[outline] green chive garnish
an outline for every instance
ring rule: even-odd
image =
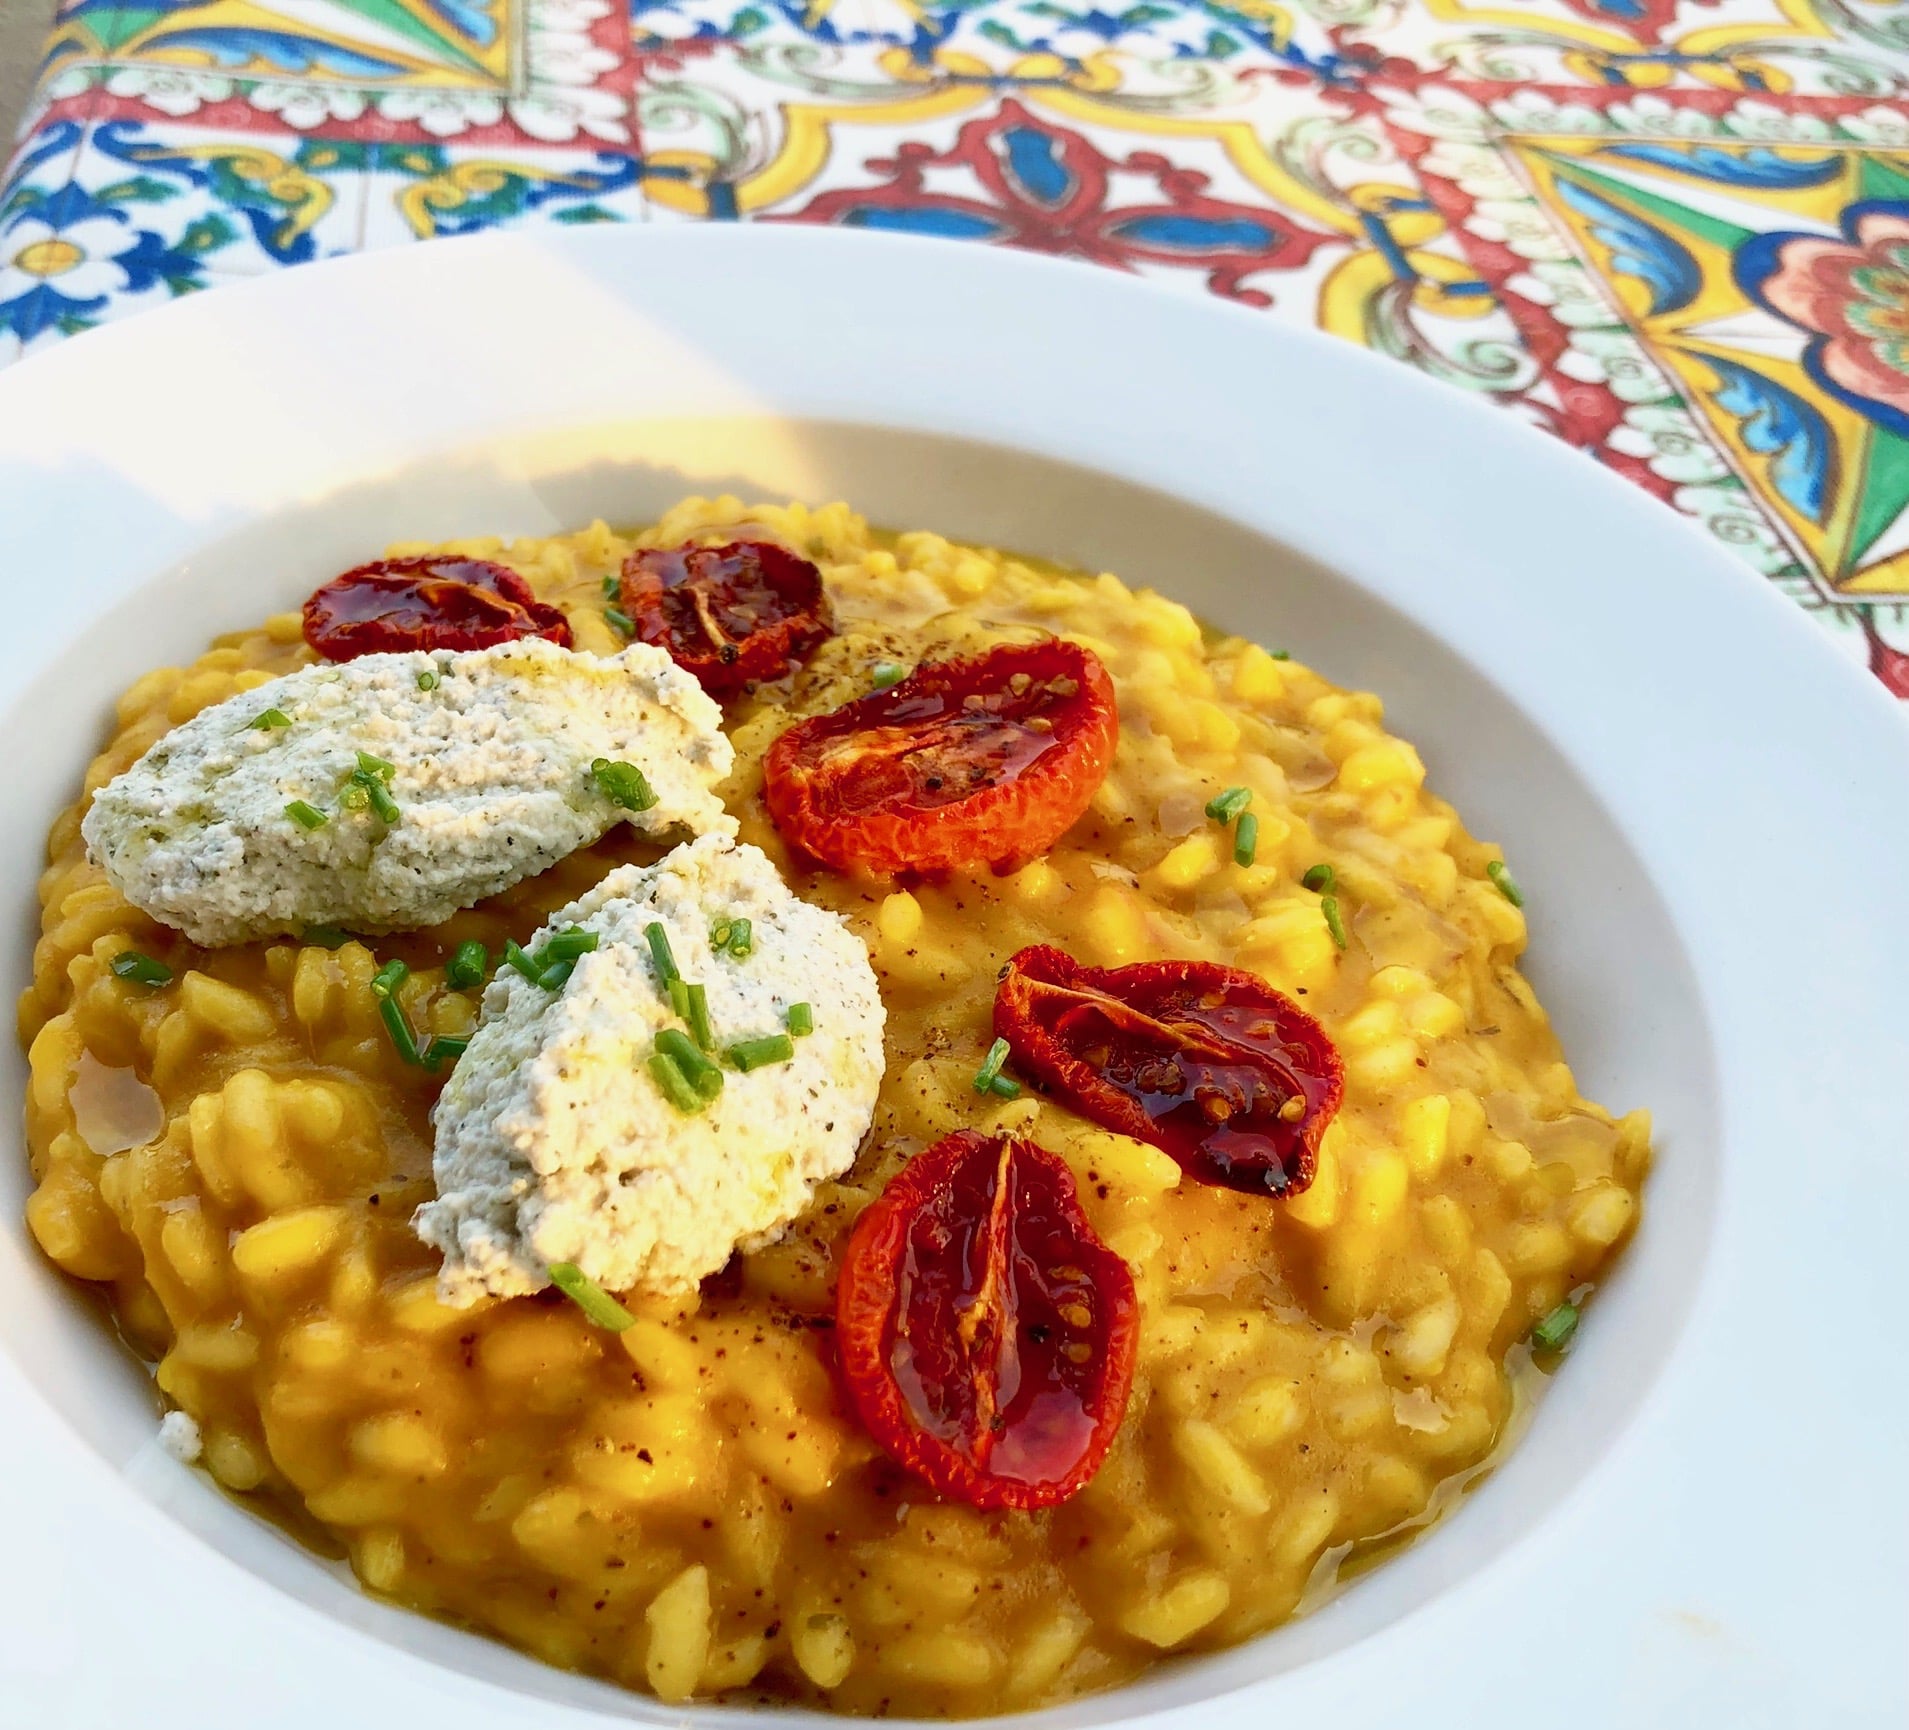
[[[618,598],[620,590],[620,579],[615,573],[604,575],[601,581],[601,588],[602,598],[607,601],[613,601]]]
[[[360,771],[354,773],[354,779],[363,788],[370,805],[380,819],[388,825],[398,822],[400,815],[400,808],[388,790],[384,782],[374,774]]]
[[[634,1316],[573,1263],[552,1263],[547,1269],[552,1283],[567,1297],[578,1306],[592,1323],[609,1331],[621,1333],[634,1325]]]
[[[1004,1098],[1011,1099],[1018,1097],[1021,1092],[1021,1084],[1013,1078],[1005,1075],[996,1075],[989,1084],[991,1092]]]
[[[617,806],[633,812],[647,811],[658,802],[658,797],[639,768],[629,763],[600,758],[591,763],[591,774],[599,789]]]
[[[659,1089],[676,1109],[686,1114],[694,1114],[703,1110],[708,1102],[694,1087],[677,1064],[662,1051],[652,1052],[648,1060],[648,1070]]]
[[[704,1052],[714,1049],[714,1039],[708,1011],[705,986],[700,983],[686,985],[687,1004],[686,1017],[696,1044]]]
[[[1575,1303],[1565,1301],[1548,1313],[1532,1328],[1531,1337],[1534,1344],[1544,1351],[1560,1351],[1572,1338],[1579,1324],[1581,1312]]]
[[[153,988],[163,987],[171,982],[174,976],[172,970],[163,963],[141,952],[128,949],[113,957],[109,963],[110,969],[118,978]]]
[[[283,808],[287,818],[308,831],[325,826],[329,819],[323,811],[303,800],[293,800]]]
[[[506,940],[503,951],[503,962],[534,984],[542,984],[543,971],[514,940]]]
[[[986,1093],[990,1091],[1010,1053],[1009,1041],[998,1036],[992,1043],[979,1069],[972,1080],[976,1093]]]
[[[1509,873],[1507,865],[1501,860],[1492,860],[1486,866],[1487,875],[1505,899],[1515,907],[1523,908],[1524,898],[1521,890]]]
[[[745,958],[753,952],[752,920],[739,916],[730,922],[727,937],[723,946],[733,958]]]
[[[538,983],[548,992],[558,991],[566,984],[573,973],[576,965],[574,960],[565,959],[553,963],[544,968],[539,975]]]
[[[371,982],[372,993],[377,1000],[378,1010],[389,1036],[401,1059],[408,1064],[418,1066],[423,1063],[413,1030],[397,994],[410,971],[402,960],[393,959],[385,964]]]
[[[681,977],[671,949],[667,931],[660,922],[651,922],[645,929],[644,935],[649,946],[659,981],[667,988],[668,982]]]
[[[806,1036],[812,1032],[814,1024],[812,1007],[807,1001],[791,1004],[785,1012],[785,1023],[789,1032],[796,1037]]]
[[[1224,823],[1230,822],[1244,811],[1252,797],[1251,790],[1243,786],[1237,786],[1225,790],[1207,803],[1204,813],[1210,818]]]
[[[329,925],[312,925],[305,928],[302,935],[302,942],[335,951],[352,940],[351,935],[340,928]]]
[[[571,924],[557,931],[539,947],[532,960],[538,965],[547,968],[554,964],[567,961],[573,962],[585,954],[596,950],[600,941],[598,933]]]
[[[1333,891],[1337,875],[1332,865],[1322,863],[1310,868],[1301,878],[1302,886],[1314,892],[1324,894]]]
[[[422,1054],[423,1067],[430,1072],[435,1072],[447,1061],[454,1065],[468,1047],[468,1038],[445,1036],[434,1036]]]
[[[356,756],[357,772],[388,783],[395,772],[395,764],[363,751],[357,751]]]
[[[669,1058],[702,1099],[711,1099],[722,1090],[723,1072],[679,1030],[671,1028],[660,1031],[655,1035],[655,1052]]]
[[[603,610],[603,616],[615,631],[626,638],[632,636],[634,629],[633,620],[619,608],[607,605]]]
[[[265,710],[249,724],[252,730],[275,730],[289,728],[292,724],[291,718],[278,708],[274,707]]]
[[[1321,908],[1327,927],[1338,949],[1345,950],[1348,946],[1348,939],[1336,896],[1326,894],[1321,901]]]
[[[422,692],[429,692],[435,690],[440,682],[438,673],[434,670],[426,670],[420,672],[417,677],[417,688]]]
[[[879,690],[889,689],[900,681],[907,674],[907,668],[899,663],[885,660],[876,663],[872,669],[872,680],[874,689]]]
[[[727,1049],[726,1056],[733,1065],[744,1072],[772,1064],[790,1061],[794,1054],[793,1039],[786,1033],[778,1033],[736,1043]]]
[[[487,947],[478,940],[469,940],[459,945],[446,966],[446,982],[455,989],[468,989],[483,984],[489,969],[489,957]]]
[[[1242,867],[1250,866],[1255,862],[1258,830],[1258,817],[1248,810],[1239,816],[1235,827],[1234,856],[1235,862]]]
[[[1283,649],[1269,651],[1269,657],[1277,661],[1286,661],[1291,659],[1290,651]]]
[[[690,1013],[689,983],[679,977],[666,981],[666,992],[673,1011],[680,1017],[687,1021]]]
[[[340,792],[339,801],[341,808],[353,811],[362,811],[368,808],[371,802],[369,793],[365,784],[366,779],[354,774]]]

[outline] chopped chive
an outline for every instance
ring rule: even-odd
[[[575,960],[564,959],[550,964],[542,969],[537,981],[542,988],[549,992],[559,991],[568,981],[575,970]]]
[[[467,1038],[448,1036],[434,1036],[422,1054],[423,1068],[433,1073],[448,1060],[453,1065],[468,1047],[469,1042]]]
[[[341,808],[354,811],[366,810],[370,804],[370,797],[365,784],[368,777],[362,779],[355,774],[340,792],[339,801]]]
[[[163,987],[171,982],[174,976],[172,970],[163,963],[141,952],[128,949],[111,958],[108,966],[117,978],[152,988]]]
[[[633,1326],[635,1319],[629,1311],[572,1263],[550,1263],[547,1269],[552,1283],[582,1310],[588,1320],[606,1330],[619,1333]]]
[[[412,1028],[401,1004],[395,995],[380,995],[378,1002],[378,1010],[393,1044],[402,1060],[410,1065],[419,1066],[422,1060]]]
[[[666,989],[673,1012],[686,1021],[690,1013],[689,983],[679,977],[667,980]]]
[[[422,692],[429,692],[437,689],[440,682],[439,674],[434,670],[423,670],[417,676],[417,688]]]
[[[814,1024],[812,1007],[807,1001],[791,1004],[785,1012],[785,1023],[789,1032],[796,1037],[806,1036],[812,1032]]]
[[[292,724],[291,718],[278,708],[272,707],[266,709],[249,724],[251,730],[275,730],[289,728]]]
[[[1020,1083],[1013,1078],[1006,1075],[995,1075],[989,1085],[991,1092],[1004,1098],[1011,1099],[1018,1097],[1022,1091]]]
[[[1230,822],[1244,811],[1252,797],[1251,790],[1243,786],[1236,786],[1223,791],[1205,805],[1205,815],[1220,822]]]
[[[607,606],[602,610],[605,619],[617,633],[627,638],[633,635],[634,625],[628,614],[614,606]]]
[[[389,761],[361,750],[356,753],[357,771],[388,783],[395,772],[395,764]]]
[[[666,987],[669,981],[681,978],[670,944],[667,931],[661,922],[652,922],[646,926],[644,934],[652,955],[659,981]]]
[[[535,953],[534,960],[539,966],[546,967],[558,962],[574,961],[584,954],[596,951],[600,941],[599,934],[574,924],[562,928],[545,941]]]
[[[990,1091],[1010,1053],[1009,1041],[998,1036],[992,1043],[980,1067],[973,1078],[973,1085],[976,1093],[985,1093]]]
[[[1505,899],[1515,907],[1523,908],[1524,903],[1522,891],[1512,878],[1504,861],[1492,860],[1486,866],[1487,875]]]
[[[324,812],[304,800],[293,800],[284,807],[286,817],[302,828],[309,831],[325,826],[329,820]]]
[[[654,1043],[656,1051],[670,1059],[702,1098],[711,1099],[723,1089],[723,1075],[720,1067],[703,1054],[680,1030],[670,1028],[657,1032]]]
[[[616,573],[605,574],[601,580],[601,590],[602,598],[607,601],[613,601],[617,599],[620,592],[620,579]]]
[[[1235,829],[1234,859],[1237,864],[1243,867],[1251,866],[1255,861],[1259,826],[1257,816],[1248,810],[1239,815]]]
[[[1329,864],[1321,863],[1309,869],[1301,878],[1302,886],[1311,891],[1323,894],[1330,893],[1334,889],[1336,878],[1335,869]]]
[[[710,928],[709,939],[712,950],[725,951],[729,943],[733,928],[733,919],[722,918],[713,922]]]
[[[739,1042],[727,1048],[726,1056],[739,1069],[746,1072],[772,1064],[790,1061],[794,1055],[793,1039],[786,1033],[777,1033]]]
[[[302,933],[302,942],[335,951],[352,940],[351,935],[337,926],[319,924],[307,926]]]
[[[543,971],[514,940],[507,940],[503,949],[503,964],[510,967],[534,984],[542,984]]]
[[[886,660],[876,662],[872,669],[872,679],[874,690],[884,690],[890,688],[901,681],[906,675],[907,669],[903,664]]]
[[[387,787],[385,780],[376,772],[361,768],[353,772],[352,781],[364,792],[366,800],[379,818],[388,825],[397,823],[400,816],[400,809]]]
[[[714,1049],[714,1038],[708,1010],[705,986],[699,982],[686,986],[688,1002],[686,1016],[696,1045],[706,1052]]]
[[[590,772],[600,791],[619,807],[635,812],[648,811],[658,802],[658,796],[651,787],[644,774],[636,765],[597,757],[592,763]]]
[[[1269,651],[1270,658],[1279,661],[1287,661],[1291,659],[1290,651],[1283,649]]]
[[[1531,1330],[1531,1337],[1534,1344],[1544,1351],[1560,1351],[1572,1338],[1579,1324],[1581,1312],[1576,1304],[1567,1301],[1560,1304],[1545,1315]]]
[[[686,1114],[694,1114],[703,1110],[708,1102],[696,1090],[677,1064],[663,1052],[657,1050],[649,1057],[647,1067],[659,1089],[676,1109]]]
[[[489,970],[489,955],[486,946],[478,940],[469,940],[459,945],[446,967],[446,982],[456,989],[468,989],[482,984]]]
[[[731,921],[728,935],[724,947],[733,958],[745,958],[753,952],[753,938],[752,921],[745,917],[737,917]]]
[[[374,995],[382,999],[389,998],[401,987],[409,975],[409,967],[401,960],[393,959],[383,966],[371,982],[371,989]]]
[[[1337,948],[1344,951],[1348,946],[1348,938],[1336,896],[1326,894],[1321,901],[1321,910],[1330,933]]]

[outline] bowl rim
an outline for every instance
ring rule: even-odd
[[[1887,1219],[1909,1180],[1861,1149],[1901,1147],[1909,1112],[1890,1083],[1891,1021],[1909,959],[1891,868],[1909,844],[1909,811],[1865,800],[1859,776],[1909,769],[1909,735],[1890,700],[1781,597],[1631,486],[1455,391],[1351,347],[1238,308],[1060,261],[926,240],[784,226],[486,235],[346,259],[224,289],[91,333],[0,375],[0,513],[29,567],[59,560],[80,507],[95,534],[85,577],[22,598],[0,657],[0,698],[52,666],[90,615],[244,522],[394,461],[601,420],[609,379],[585,375],[591,332],[642,330],[701,345],[685,373],[724,405],[789,417],[900,425],[1039,449],[1163,490],[1285,540],[1441,634],[1462,616],[1487,637],[1466,647],[1640,831],[1680,843],[1661,869],[1712,1009],[1730,1145],[1716,1247],[1677,1356],[1683,1383],[1657,1387],[1620,1443],[1517,1553],[1356,1650],[1417,1662],[1453,1623],[1509,1614],[1521,1579],[1573,1567],[1615,1594],[1578,1632],[1635,1641],[1644,1593],[1664,1585],[1730,1606],[1730,1635],[1764,1654],[1837,1650],[1841,1698],[1892,1699],[1887,1640],[1854,1638],[1904,1600],[1903,1582],[1848,1538],[1825,1568],[1826,1528],[1860,1534],[1835,1473],[1801,1484],[1774,1559],[1729,1542],[1717,1505],[1755,1486],[1717,1448],[1738,1418],[1766,1424],[1755,1461],[1820,1458],[1826,1438],[1867,1459],[1909,1406],[1861,1372],[1885,1344]],[[1321,493],[1305,521],[1268,522],[1249,388],[1270,376],[1303,381],[1310,443],[1368,454],[1401,518],[1454,535],[1429,584],[1400,574],[1413,537],[1375,518],[1370,499]],[[38,1395],[0,1349],[0,1394],[36,1412],[0,1441],[0,1519],[24,1518],[20,1484],[52,1470],[126,1506],[127,1528],[176,1564],[179,1532],[98,1461],[62,1456]],[[1765,1341],[1814,1342],[1823,1405],[1783,1415],[1749,1405],[1741,1384],[1762,1367],[1730,1316],[1755,1313]],[[1248,1689],[1374,1724],[1383,1704],[1347,1652]],[[1491,518],[1511,514],[1572,592],[1572,613],[1511,591],[1499,570],[1465,578],[1462,551],[1488,542],[1499,565],[1518,538]],[[1757,1612],[1754,1588],[1800,1577],[1803,1532],[1819,1541],[1809,1572],[1834,1580],[1808,1614]],[[1855,1151],[1805,1201],[1782,1186],[1784,1139]],[[1697,1557],[1677,1558],[1610,1508],[1625,1493],[1686,1519]],[[180,394],[207,368],[223,369],[249,392],[230,424]],[[1755,1276],[1761,1255],[1827,1287],[1778,1314]],[[1806,885],[1815,852],[1836,860],[1836,907],[1804,918],[1782,893]],[[766,279],[785,327],[820,345],[816,354],[736,322]],[[457,1686],[478,1724],[511,1722],[522,1700],[466,1678]],[[1624,669],[1624,701],[1591,737],[1600,662]],[[1119,356],[1175,359],[1181,376],[1096,364],[1081,329]],[[949,329],[997,352],[990,368],[936,359]],[[472,381],[459,368],[508,328],[513,362]],[[1712,1672],[1675,1642],[1648,1660],[1670,1682]],[[304,1648],[361,1667],[363,1646],[304,1629]],[[1820,1081],[1807,1113],[1773,1082],[1800,1067]],[[1427,459],[1426,428],[1473,453],[1465,465]],[[1668,739],[1697,742],[1677,774],[1653,762]],[[1541,530],[1566,519],[1582,526],[1574,545]],[[1163,1718],[1202,1708],[1192,1699],[1158,1703]],[[405,395],[397,380],[429,380],[438,395]],[[1791,875],[1750,867],[1747,843]],[[380,1679],[421,1660],[389,1652]],[[1799,1001],[1813,1009],[1802,1025],[1777,1018]],[[1481,596],[1512,612],[1487,623]]]

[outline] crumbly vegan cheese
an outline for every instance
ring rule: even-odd
[[[599,942],[555,993],[507,969],[486,990],[482,1021],[434,1108],[436,1199],[417,1211],[418,1235],[446,1253],[439,1290],[450,1303],[541,1289],[551,1262],[570,1262],[610,1291],[680,1292],[776,1234],[807,1207],[815,1185],[847,1169],[869,1125],[882,1077],[884,1010],[865,948],[838,916],[795,897],[759,849],[708,835],[649,867],[623,866],[553,918],[529,949],[570,923],[598,933]],[[682,978],[704,984],[716,1047],[782,1032],[792,1003],[811,1004],[814,1031],[793,1041],[792,1059],[726,1075],[723,1089],[704,1111],[687,1114],[669,1101],[646,1068],[658,1030],[684,1027],[659,980],[645,928],[661,923]],[[753,950],[741,958],[711,946],[711,923],[739,916],[752,920]]]
[[[88,847],[126,899],[203,945],[223,945],[329,923],[368,933],[422,928],[542,870],[626,820],[645,833],[735,831],[713,790],[734,761],[717,705],[657,647],[636,644],[605,658],[526,638],[483,651],[388,654],[306,667],[213,706],[169,733],[96,795],[82,827]],[[658,802],[640,814],[617,806],[590,774],[595,758],[632,763],[645,773]],[[344,803],[362,752],[391,766],[385,781],[398,815],[388,824],[372,805]],[[326,818],[305,828],[287,810],[299,800]]]
[[[158,1432],[158,1441],[165,1451],[183,1464],[191,1465],[198,1461],[203,1451],[203,1440],[200,1426],[194,1418],[182,1410],[171,1410],[162,1417]]]

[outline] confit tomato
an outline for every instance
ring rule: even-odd
[[[354,568],[316,590],[303,605],[303,630],[308,645],[324,659],[343,662],[371,653],[425,650],[477,650],[536,635],[568,648],[573,642],[568,620],[558,608],[539,601],[518,573],[491,561],[449,556],[427,556],[375,562]]]
[[[1046,852],[1083,814],[1112,763],[1119,728],[1112,682],[1098,657],[1076,644],[1052,638],[1032,644],[997,647],[979,656],[927,663],[899,683],[792,726],[775,740],[764,758],[765,796],[775,827],[792,846],[838,870],[862,869],[877,874],[942,871],[973,864],[1008,871]]]
[[[723,545],[636,550],[626,560],[620,580],[621,607],[632,622],[635,639],[661,647],[720,701],[757,683],[781,678],[813,653],[833,632],[832,612],[818,567],[783,547],[768,541],[740,541]]]
[[[836,1348],[849,1395],[867,1430],[889,1454],[940,1493],[983,1509],[1032,1509],[1064,1501],[1092,1478],[1119,1428],[1131,1389],[1138,1336],[1138,1305],[1127,1264],[1100,1241],[1082,1212],[1070,1172],[1058,1157],[1025,1140],[959,1130],[911,1160],[857,1221],[843,1252],[837,1290]]]
[[[1011,958],[996,993],[994,1024],[1021,1069],[1095,1123],[1160,1148],[1198,1181],[1268,1197],[1292,1197],[1313,1179],[1319,1140],[1342,1100],[1343,1072],[1339,1055],[1319,1023],[1296,1004],[1254,974],[1208,962],[1175,960],[1103,969],[1083,967],[1057,948],[1031,945]]]

